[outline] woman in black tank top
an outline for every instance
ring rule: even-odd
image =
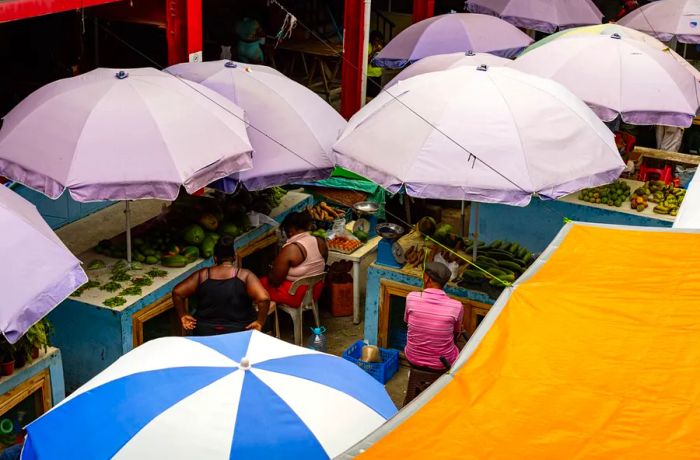
[[[215,266],[197,271],[175,287],[172,292],[173,302],[184,329],[196,335],[213,335],[243,331],[249,329],[262,330],[269,308],[269,296],[257,277],[251,271],[234,267],[235,255],[232,237],[221,237],[215,248]],[[194,296],[197,301],[197,312],[193,315],[187,314],[186,299]],[[257,311],[253,305],[257,305]]]

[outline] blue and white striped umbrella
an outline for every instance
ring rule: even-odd
[[[384,387],[356,366],[340,358],[295,346],[255,331],[208,337],[169,337],[150,341],[125,355],[55,407],[27,427],[27,437],[22,456],[24,460],[43,459],[205,459],[296,458],[313,459],[335,457],[373,431],[397,412]]]

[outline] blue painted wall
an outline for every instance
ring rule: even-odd
[[[519,207],[491,204],[479,204],[479,239],[488,242],[495,240],[507,240],[519,243],[534,252],[542,252],[554,238],[564,225],[564,217],[575,221],[622,225],[656,227],[671,227],[672,223],[651,218],[641,215],[640,216],[559,201],[550,201],[544,202],[534,198],[528,207]],[[472,222],[474,222],[474,207],[472,207]]]
[[[108,201],[91,203],[81,203],[73,200],[67,192],[62,195],[57,199],[53,200],[42,194],[19,184],[12,184],[11,189],[35,205],[42,216],[47,222],[51,228],[56,229],[89,215],[99,210],[115,204],[116,203]]]
[[[5,394],[36,375],[45,369],[49,369],[49,375],[51,382],[52,404],[55,405],[64,399],[65,395],[63,369],[60,349],[49,349],[47,355],[17,370],[10,376],[2,379],[0,383],[0,394]]]

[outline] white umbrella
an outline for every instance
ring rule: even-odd
[[[184,63],[169,67],[166,71],[210,88],[244,109],[250,124],[248,134],[255,152],[255,163],[253,168],[225,179],[233,187],[240,181],[251,191],[294,182],[312,181],[329,177],[335,163],[331,147],[347,123],[336,110],[314,92],[266,66],[236,63],[231,61],[214,61],[202,63]]]
[[[700,104],[698,97],[700,87],[694,75],[671,54],[640,41],[615,34],[610,35],[579,36],[552,41],[519,57],[510,67],[535,75],[552,79],[562,84],[592,107],[602,120],[611,121],[620,116],[627,123],[645,125],[657,124],[670,126],[687,127],[691,124]]]

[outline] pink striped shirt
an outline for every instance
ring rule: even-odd
[[[443,290],[430,288],[420,292],[412,292],[407,295],[404,320],[408,325],[407,343],[404,351],[407,359],[414,365],[438,369],[444,369],[439,356],[443,356],[453,364],[460,352],[454,342],[454,334],[461,331],[463,315],[463,307],[460,301],[449,298]]]

